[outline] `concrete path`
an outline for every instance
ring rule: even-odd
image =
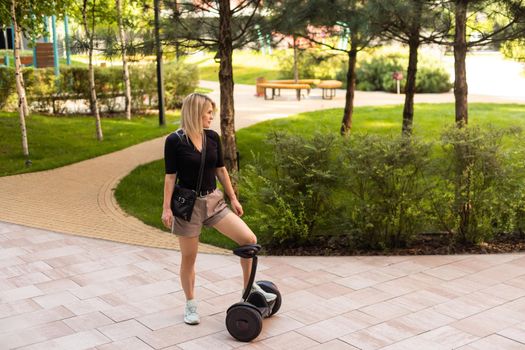
[[[171,235],[147,226],[122,212],[113,197],[113,188],[136,166],[162,157],[163,137],[121,151],[54,170],[0,178],[0,349],[229,349],[233,348],[284,349],[525,349],[525,254],[478,256],[378,257],[261,257],[258,278],[274,280],[284,294],[282,311],[266,321],[261,336],[252,344],[239,343],[230,338],[224,326],[225,309],[240,298],[241,271],[234,256],[219,254],[200,254],[197,263],[197,288],[202,324],[195,328],[181,323],[184,298],[178,279],[180,254],[176,250],[177,242]],[[333,101],[323,101],[314,89],[311,96],[299,102],[285,92],[281,98],[271,101],[254,98],[254,86],[236,86],[237,127],[244,127],[264,119],[276,118],[305,111],[343,106],[344,101],[342,91]],[[403,97],[384,93],[357,93],[355,105],[367,105],[401,103]],[[416,96],[418,102],[452,102],[452,94]],[[520,99],[506,100],[472,95],[470,101],[495,102],[525,102]],[[200,251],[227,253],[220,249],[203,245]],[[204,86],[217,87],[213,82]],[[91,239],[72,235],[104,239]],[[217,89],[212,95],[217,99]]]
[[[153,247],[178,248],[178,242],[173,236],[144,224],[140,221],[124,213],[119,207],[113,195],[114,190],[120,180],[139,165],[163,158],[163,137],[109,154],[53,170],[5,177],[0,178],[0,221],[8,222],[65,233]],[[271,100],[255,97],[255,87],[247,85],[235,85],[236,128],[242,128],[264,120],[283,117],[301,112],[340,107],[344,107],[344,91],[338,91],[334,100],[322,100],[319,89],[314,89],[311,95],[300,101],[296,100],[293,91],[283,91],[281,97]],[[402,104],[405,96],[379,92],[357,92],[355,99],[356,106],[371,105]],[[416,102],[440,103],[453,101],[453,94],[420,94],[416,96]],[[522,99],[506,99],[483,96],[471,96],[469,101],[486,102],[525,102],[525,94]],[[218,84],[214,82],[202,82],[201,86],[215,90],[210,94],[215,101],[219,101],[219,93]],[[202,250],[206,252],[224,252],[218,248],[202,245]],[[220,129],[218,117],[211,126],[216,130]],[[159,193],[159,221],[160,217],[161,193]]]

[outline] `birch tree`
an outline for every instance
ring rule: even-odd
[[[16,87],[18,98],[17,104],[20,122],[22,141],[22,149],[23,153],[26,158],[26,165],[30,165],[29,155],[28,136],[26,126],[26,119],[29,115],[29,111],[20,59],[20,55],[21,41],[23,36],[30,37],[38,37],[46,34],[46,29],[42,18],[46,16],[55,15],[60,16],[71,2],[68,0],[41,0],[37,1],[23,0],[4,0],[0,2],[0,23],[12,23],[14,28],[14,46]]]
[[[90,96],[90,110],[95,119],[97,141],[103,141],[103,134],[100,115],[97,98],[93,62],[94,40],[95,33],[96,13],[97,4],[96,0],[83,0],[81,11],[83,27],[89,43],[88,52],[88,69]],[[90,22],[88,22],[88,16]]]
[[[117,14],[118,26],[119,37],[121,49],[121,53],[123,66],[123,75],[125,90],[125,109],[126,117],[129,121],[131,118],[131,86],[130,82],[128,65],[127,56],[127,45],[126,36],[124,28],[122,11],[121,4],[121,0],[115,0],[115,5]]]
[[[24,83],[21,67],[20,56],[20,28],[18,24],[16,12],[16,0],[11,0],[11,22],[13,23],[14,31],[14,53],[15,73],[16,89],[18,97],[18,101],[17,105],[19,116],[22,140],[22,147],[23,153],[26,158],[26,165],[30,165],[29,155],[29,151],[27,133],[25,119],[28,113]]]

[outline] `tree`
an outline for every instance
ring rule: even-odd
[[[452,46],[454,51],[455,80],[454,84],[455,106],[455,118],[457,126],[460,127],[468,124],[468,89],[466,77],[466,55],[470,48],[496,43],[520,37],[525,33],[525,27],[519,24],[524,22],[525,14],[525,2],[521,0],[454,0],[453,2],[443,1],[443,12],[454,13],[454,30],[452,40],[437,40],[441,44]]]
[[[125,34],[121,4],[121,0],[115,0],[115,4],[117,15],[119,37],[120,41],[121,51],[123,66],[123,76],[125,88],[125,107],[126,117],[129,121],[131,118],[131,88],[127,58],[127,42]]]
[[[18,108],[22,139],[22,147],[23,153],[26,158],[26,165],[30,165],[28,141],[25,119],[29,114],[29,110],[26,95],[20,60],[20,48],[22,36],[33,37],[44,34],[46,31],[43,21],[39,20],[43,17],[53,15],[59,15],[63,13],[68,3],[67,0],[42,0],[38,1],[22,0],[5,0],[0,3],[0,23],[12,23],[14,27],[14,42],[15,72],[18,101]]]
[[[341,135],[346,135],[351,132],[355,93],[356,75],[355,71],[358,52],[372,45],[374,40],[377,39],[379,32],[376,28],[372,26],[369,0],[333,0],[329,2],[321,1],[311,23],[315,26],[308,26],[307,31],[306,38],[314,42],[334,50],[345,52],[348,56],[347,89],[346,88],[345,106],[340,131]],[[322,32],[338,37],[349,35],[349,46],[340,48],[334,40],[327,40],[321,41],[315,38]]]
[[[271,12],[271,15],[263,30],[269,32],[276,31],[282,34],[292,36],[293,58],[293,69],[295,82],[299,80],[298,57],[298,45],[297,41],[299,37],[304,37],[308,26],[317,11],[317,1],[291,0],[280,0],[267,5]]]
[[[18,108],[22,139],[22,145],[23,153],[26,158],[26,162],[29,162],[29,150],[27,136],[27,131],[25,121],[25,117],[28,115],[26,97],[20,59],[20,46],[21,42],[20,33],[20,28],[17,21],[16,8],[16,1],[12,0],[11,5],[11,19],[14,29],[14,54],[15,68],[16,88],[18,96]]]
[[[411,135],[412,131],[414,112],[414,99],[416,84],[418,57],[418,50],[420,45],[442,39],[450,31],[451,23],[450,16],[442,15],[439,10],[435,0],[407,0],[389,1],[373,0],[373,20],[377,26],[381,27],[381,35],[386,39],[396,40],[409,46],[409,56],[406,79],[405,94],[405,99],[403,111],[403,116],[402,131],[403,135]]]
[[[90,93],[90,109],[95,119],[97,140],[102,142],[103,138],[103,134],[96,92],[94,71],[93,62],[94,38],[95,33],[96,13],[97,5],[96,0],[83,0],[81,11],[83,27],[89,43],[88,50],[89,64],[88,62]],[[88,24],[88,16],[90,23]]]
[[[220,91],[220,119],[225,165],[229,171],[235,173],[237,169],[237,153],[234,122],[234,89],[232,59],[233,50],[255,40],[257,36],[255,29],[258,19],[257,13],[260,8],[261,0],[238,0],[232,8],[229,0],[206,0],[195,2],[180,3],[176,1],[167,0],[164,4],[171,9],[172,19],[166,26],[164,31],[166,43],[188,48],[217,50],[216,59],[220,61],[219,75]],[[173,32],[173,20],[177,25],[178,34]]]

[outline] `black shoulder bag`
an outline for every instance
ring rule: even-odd
[[[191,221],[193,209],[198,193],[200,193],[205,162],[206,148],[206,134],[204,131],[203,136],[203,141],[202,146],[200,167],[197,184],[196,191],[182,187],[178,184],[176,184],[172,195],[171,202],[171,208],[174,216],[176,216],[186,221]]]

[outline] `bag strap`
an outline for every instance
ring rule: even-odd
[[[206,148],[206,132],[204,130],[203,134],[203,137],[201,155],[201,160],[199,173],[196,191],[198,196],[199,195],[202,183],[202,179],[203,175],[205,162]]]

